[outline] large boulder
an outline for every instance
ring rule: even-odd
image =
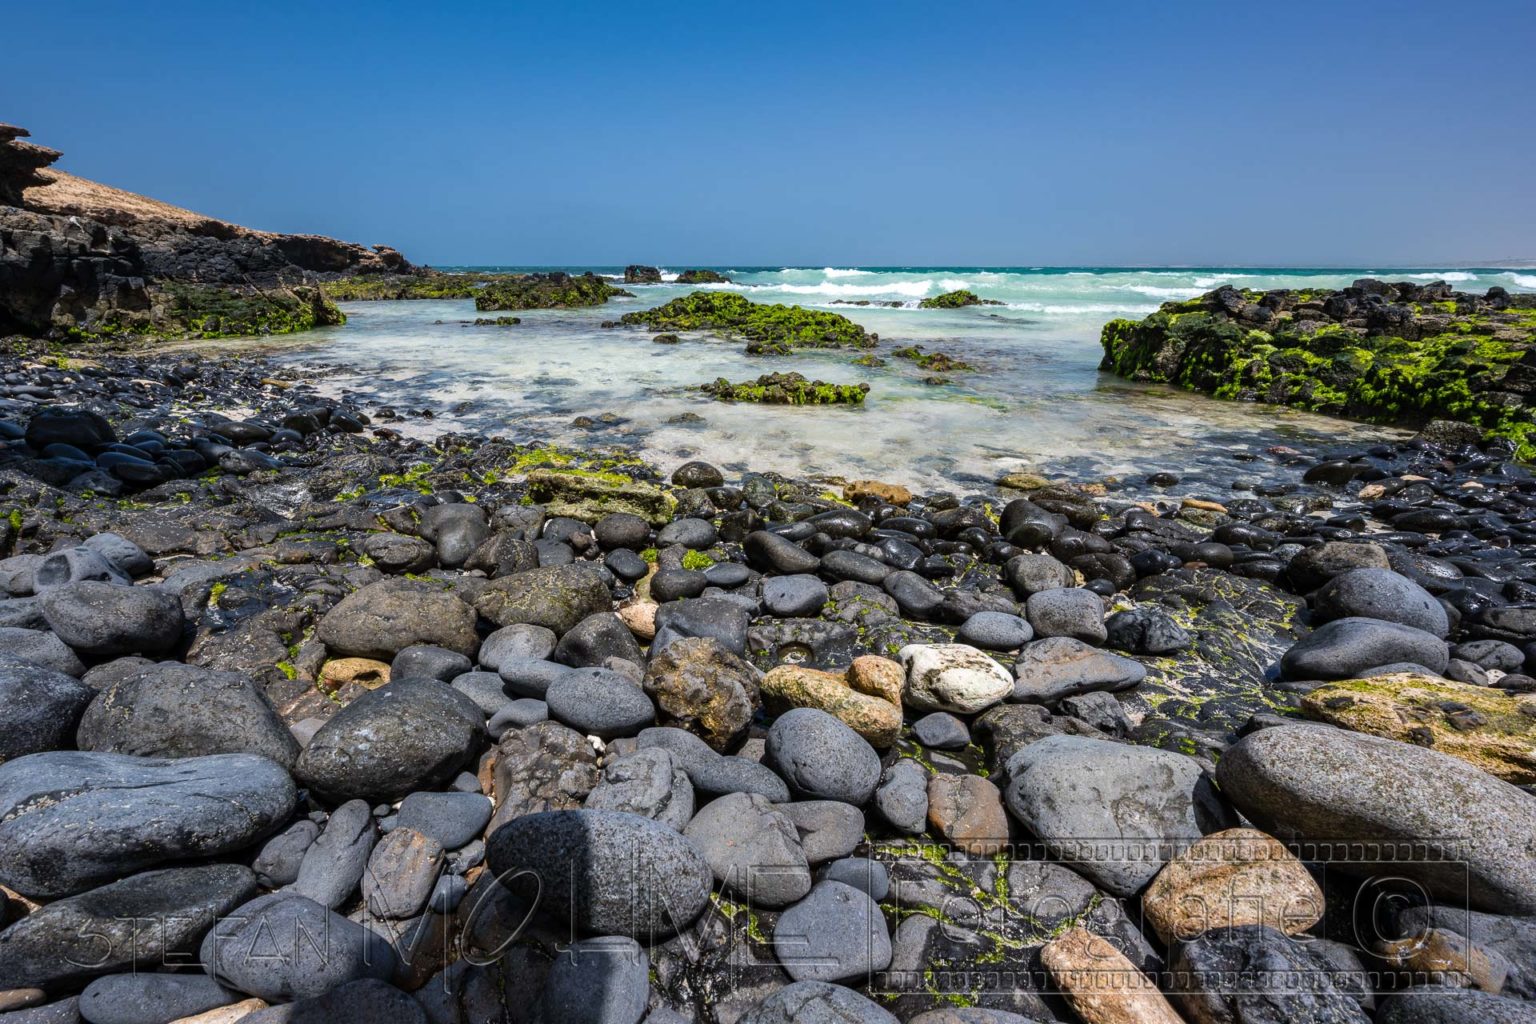
[[[508,880],[519,872],[530,872],[540,880],[540,907],[558,920],[595,934],[622,935],[643,939],[671,934],[692,922],[704,910],[714,883],[710,868],[695,846],[676,831],[647,818],[621,812],[597,810],[569,810],[526,815],[496,829],[487,843],[487,860],[493,872]]]
[[[1282,658],[1281,667],[1286,678],[1331,680],[1353,678],[1373,668],[1400,663],[1417,664],[1439,674],[1447,668],[1449,651],[1444,639],[1414,627],[1372,618],[1349,617],[1328,622],[1290,648]]]
[[[256,895],[255,875],[242,865],[217,863],[139,873],[75,896],[56,900],[0,931],[0,990],[38,986],[50,991],[77,986],[88,978],[141,967],[151,969],[190,958],[197,944],[216,919]]]
[[[1301,700],[1302,709],[1309,717],[1350,730],[1402,741],[1457,757],[1491,774],[1517,785],[1536,785],[1536,697],[1411,673],[1399,673],[1362,679],[1332,682],[1308,692]]]
[[[1116,692],[1134,687],[1146,677],[1146,668],[1141,662],[1095,648],[1080,640],[1069,637],[1052,637],[1025,645],[1015,665],[1016,682],[1012,691],[1013,701],[1046,704],[1052,704],[1066,697],[1089,692]]]
[[[482,590],[475,602],[477,610],[488,619],[500,626],[523,624],[542,626],[561,636],[573,629],[586,617],[611,610],[611,596],[599,573],[590,566],[573,564],[542,567],[497,578]]]
[[[1236,823],[1197,761],[1172,752],[1075,736],[1055,734],[1025,746],[1009,760],[1006,802],[1009,810],[1059,858],[1117,896],[1131,896],[1143,888],[1171,857],[1210,832]]]
[[[399,799],[416,790],[434,788],[452,778],[472,757],[484,733],[485,714],[468,696],[437,680],[403,679],[364,693],[328,720],[311,739],[295,764],[295,777],[332,800],[360,798],[375,801]]]
[[[97,657],[131,654],[158,654],[169,650],[180,641],[185,623],[181,603],[174,594],[148,587],[91,581],[80,581],[52,588],[42,595],[41,604],[45,619],[55,634],[79,654]]]
[[[1503,913],[1536,913],[1536,805],[1528,794],[1475,768],[1460,759],[1412,745],[1320,725],[1298,725],[1267,728],[1247,736],[1224,752],[1216,773],[1223,792],[1254,824],[1283,840],[1383,844],[1390,850],[1418,851],[1416,856],[1394,858],[1390,870],[1446,898],[1469,899],[1473,906]]]
[[[31,755],[0,765],[0,882],[27,896],[43,900],[80,893],[138,870],[173,861],[217,856],[245,848],[275,831],[292,813],[298,795],[286,770],[268,758],[245,753],[170,760],[103,753],[58,751]]]
[[[403,649],[419,644],[442,647],[467,656],[474,654],[478,645],[475,610],[453,593],[413,580],[386,579],[366,586],[346,597],[322,619],[315,635],[334,655],[375,659],[387,662]]]
[[[75,678],[9,654],[0,653],[0,708],[4,709],[4,728],[0,732],[0,762],[35,753],[57,749],[70,745],[77,724],[96,692]]]
[[[1419,629],[1441,638],[1448,634],[1450,626],[1446,610],[1434,596],[1417,583],[1389,569],[1375,568],[1360,568],[1347,571],[1331,579],[1313,597],[1314,617],[1318,622],[1354,617],[1383,620]]]
[[[1165,944],[1194,937],[1207,930],[1242,925],[1264,925],[1294,936],[1320,921],[1324,908],[1324,894],[1304,865],[1285,845],[1256,829],[1236,828],[1208,835],[1169,860],[1142,896],[1143,914]]]
[[[758,794],[734,793],[715,799],[698,812],[682,832],[698,847],[723,891],[750,904],[772,908],[782,907],[803,898],[810,890],[812,882],[809,865],[794,823],[782,813],[782,808]]]
[[[77,739],[79,749],[156,757],[189,757],[225,753],[259,753],[291,769],[299,753],[299,744],[254,681],[243,673],[215,671],[173,662],[148,665],[142,671],[113,683],[91,703],[80,723]]]
[[[706,637],[687,637],[676,640],[652,658],[642,684],[658,705],[661,723],[694,733],[719,752],[730,749],[743,735],[760,703],[757,670],[722,646],[717,640]]]

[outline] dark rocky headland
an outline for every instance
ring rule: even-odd
[[[313,377],[258,356],[61,346],[168,290],[176,274],[114,274],[190,252],[272,262],[290,250],[274,239],[131,231],[98,221],[102,245],[69,251],[61,264],[110,287],[41,292],[4,234],[0,304],[28,333],[0,361],[0,1022],[330,1022],[888,1022],[1508,1022],[1536,1013],[1536,484],[1504,419],[1529,351],[1521,297],[1344,293],[1290,299],[1222,292],[1107,333],[1114,368],[1215,391],[1230,378],[1271,401],[1287,401],[1307,374],[1363,401],[1365,389],[1312,367],[1346,333],[1373,361],[1411,342],[1442,355],[1432,379],[1460,371],[1475,405],[1414,406],[1430,424],[1413,442],[1305,452],[1275,447],[1234,468],[1246,489],[1171,497],[1178,480],[1150,465],[1138,480],[1074,481],[1016,474],[979,493],[913,493],[899,481],[804,479],[446,432],[425,442],[400,429],[424,412],[330,397]],[[468,288],[504,309],[606,301],[596,281],[565,275],[465,282],[347,247],[354,263],[323,270],[293,258],[245,297],[310,288],[394,298]],[[652,331],[724,330],[766,355],[806,346],[869,354],[879,341],[840,317],[705,291],[624,320]],[[71,215],[0,206],[0,225],[44,223],[47,252]],[[782,376],[742,387],[817,399],[818,382]]]

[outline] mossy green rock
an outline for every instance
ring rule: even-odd
[[[792,372],[762,375],[752,382],[733,383],[722,377],[712,383],[701,385],[700,389],[719,401],[796,405],[862,404],[871,388],[867,383],[840,385],[817,380],[809,380],[800,374]]]
[[[675,283],[689,285],[715,283],[730,283],[730,278],[713,270],[705,269],[689,269],[678,274]]]
[[[1536,697],[1507,694],[1503,691],[1412,673],[1402,673],[1378,677],[1334,682],[1315,689],[1302,698],[1302,709],[1309,717],[1358,732],[1399,740],[1460,758],[1494,776],[1519,785],[1536,784]]]
[[[1170,383],[1224,398],[1267,402],[1376,422],[1420,426],[1434,418],[1474,423],[1489,438],[1509,438],[1521,459],[1536,459],[1536,295],[1510,295],[1495,287],[1485,297],[1452,292],[1447,285],[1388,284],[1366,279],[1340,291],[1242,291],[1227,286],[1187,302],[1168,303],[1142,321],[1114,320],[1102,329],[1103,369],[1137,381]]]
[[[564,472],[559,470],[535,470],[527,475],[529,497],[544,504],[551,515],[566,516],[593,523],[607,515],[624,512],[637,515],[658,526],[670,522],[676,507],[676,498],[662,488],[615,473]]]
[[[588,616],[611,610],[612,602],[607,588],[597,570],[586,563],[539,567],[496,579],[482,591],[474,604],[479,613],[499,626],[522,624],[541,626],[563,636]]]
[[[1002,305],[997,300],[984,300],[969,290],[960,289],[932,297],[922,299],[919,303],[919,308],[958,308],[979,305]]]
[[[709,330],[748,338],[748,354],[786,354],[796,348],[873,348],[878,339],[854,322],[837,314],[794,306],[757,304],[734,292],[700,291],[673,300],[653,309],[625,314],[621,319],[623,324],[644,326],[654,331],[686,331]]]
[[[451,299],[470,298],[490,283],[507,279],[514,275],[492,274],[448,273],[424,271],[416,274],[373,274],[343,278],[324,283],[322,287],[327,296],[337,301],[380,300]]]
[[[489,283],[475,295],[475,309],[483,311],[589,307],[604,304],[611,296],[629,294],[591,273],[577,276],[556,272],[547,274],[533,274],[510,277]]]

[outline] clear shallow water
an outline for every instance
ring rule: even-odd
[[[1443,279],[1464,291],[1536,289],[1536,271],[1189,269],[914,268],[720,268],[734,283],[703,287],[741,292],[754,300],[836,310],[879,334],[888,367],[851,366],[852,352],[812,352],[785,358],[748,357],[742,341],[687,333],[677,346],[656,345],[642,328],[601,329],[600,323],[698,289],[693,285],[628,286],[635,296],[589,310],[521,312],[522,324],[502,328],[461,325],[477,315],[470,300],[342,303],[349,324],[314,332],[315,345],[282,356],[291,364],[343,368],[323,375],[324,389],[403,410],[432,409],[433,420],[406,420],[404,430],[425,435],[463,428],[519,440],[632,446],[665,467],[685,458],[704,458],[730,468],[881,478],[916,486],[981,485],[1015,469],[1092,478],[1139,476],[1166,469],[1222,489],[1237,474],[1235,455],[1280,445],[1299,447],[1393,436],[1393,432],[1263,405],[1219,401],[1169,388],[1130,384],[1098,371],[1101,325],[1116,316],[1142,317],[1167,300],[1190,298],[1227,282],[1250,288],[1341,287],[1362,276],[1424,281]],[[697,385],[722,376],[737,381],[788,369],[837,383],[868,381],[873,388],[863,408],[793,408],[717,403],[698,394]],[[889,357],[889,349],[913,343],[952,354],[981,369],[953,375],[949,385],[927,385],[915,365]],[[917,300],[961,287],[1005,304],[952,310],[919,310]],[[838,301],[903,302],[901,307],[843,305]],[[574,419],[604,417],[595,427],[577,426]],[[619,277],[622,268],[592,268]]]

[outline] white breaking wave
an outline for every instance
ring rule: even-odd
[[[1525,274],[1521,274],[1513,272],[1507,272],[1503,276],[1507,277],[1517,286],[1524,288],[1536,289],[1536,275]]]
[[[1046,314],[1070,314],[1109,313],[1124,316],[1135,314],[1142,315],[1156,312],[1159,307],[1150,305],[1102,304],[1082,303],[1058,304],[1035,302],[1007,302],[1003,308]]]
[[[937,283],[931,280],[864,285],[827,282],[811,285],[783,284],[757,284],[721,286],[737,290],[776,292],[799,295],[857,296],[863,297],[884,295],[921,298],[929,294]]]
[[[867,275],[875,272],[859,269],[848,269],[827,267],[822,269],[821,273],[829,278],[847,277]]]
[[[1180,299],[1194,298],[1202,292],[1203,287],[1167,287],[1144,285],[1126,285],[1124,289],[1155,298]]]
[[[1443,280],[1449,283],[1476,281],[1478,275],[1467,272],[1458,272],[1419,273],[1406,275],[1408,279],[1430,281]]]

